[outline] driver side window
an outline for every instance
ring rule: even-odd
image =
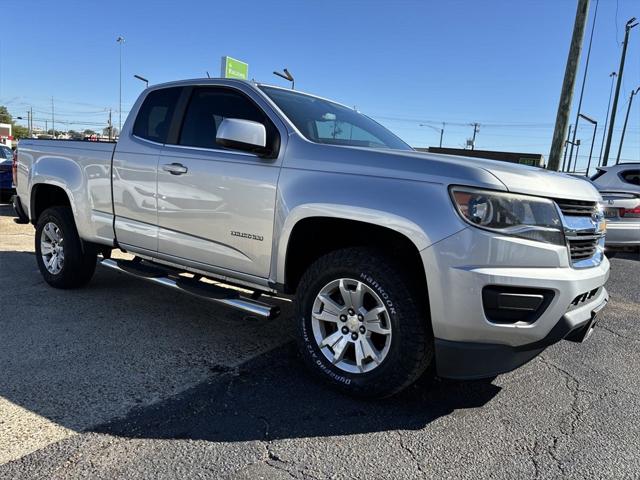
[[[194,89],[185,114],[178,142],[179,145],[216,149],[224,149],[216,143],[216,136],[218,128],[225,118],[232,118],[249,120],[261,123],[266,127],[268,144],[275,134],[275,128],[264,114],[255,104],[242,94],[231,89],[220,87],[204,87]]]

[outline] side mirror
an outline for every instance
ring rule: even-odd
[[[217,144],[227,148],[262,154],[268,153],[266,146],[266,130],[264,125],[258,122],[243,119],[229,118],[225,118],[217,129],[216,142]]]

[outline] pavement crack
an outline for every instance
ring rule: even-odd
[[[536,479],[540,478],[540,466],[538,460],[538,452],[537,454],[539,443],[537,439],[535,439],[532,447],[528,449],[530,453],[531,462],[532,462],[534,469],[535,476],[533,477]]]
[[[640,339],[637,338],[632,336],[628,336],[621,333],[609,327],[602,324],[598,324],[596,328],[601,329],[611,334],[620,338],[621,338],[635,342],[640,342]]]
[[[272,442],[270,435],[271,426],[269,420],[265,417],[261,416],[256,418],[264,424],[264,430],[262,442],[265,448],[265,456],[261,461],[273,468],[283,471],[293,478],[306,480],[307,479],[314,480],[318,477],[315,477],[309,473],[298,468],[293,463],[282,458],[272,450]]]
[[[419,459],[417,455],[412,448],[405,444],[402,434],[400,430],[398,430],[397,433],[398,434],[400,447],[409,454],[415,463],[416,467],[423,477],[426,477],[426,473],[423,469]]]
[[[582,387],[579,379],[573,374],[564,368],[552,362],[540,354],[539,359],[543,364],[559,373],[565,381],[566,388],[570,393],[572,397],[569,414],[570,418],[568,431],[562,428],[562,423],[560,426],[560,432],[563,437],[567,439],[574,435],[577,425],[585,411],[578,406],[580,394],[597,395],[597,394]],[[549,448],[549,455],[553,458],[562,474],[566,474],[564,462],[558,455],[558,446],[560,442],[560,436],[554,436],[552,445]]]

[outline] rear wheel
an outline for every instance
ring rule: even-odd
[[[346,393],[370,397],[382,397],[394,394],[414,382],[429,365],[433,356],[433,341],[429,327],[426,308],[417,300],[407,276],[379,251],[367,248],[350,248],[326,254],[311,265],[301,280],[297,295],[297,318],[301,353],[308,366],[322,378]]]
[[[47,209],[39,216],[36,227],[35,243],[36,257],[39,268],[46,282],[55,288],[68,289],[81,287],[89,282],[95,270],[97,255],[94,249],[88,246],[83,246],[77,231],[70,207],[52,207]]]

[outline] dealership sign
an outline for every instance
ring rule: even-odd
[[[248,79],[248,64],[246,63],[228,56],[223,56],[221,60],[221,77],[225,78]]]

